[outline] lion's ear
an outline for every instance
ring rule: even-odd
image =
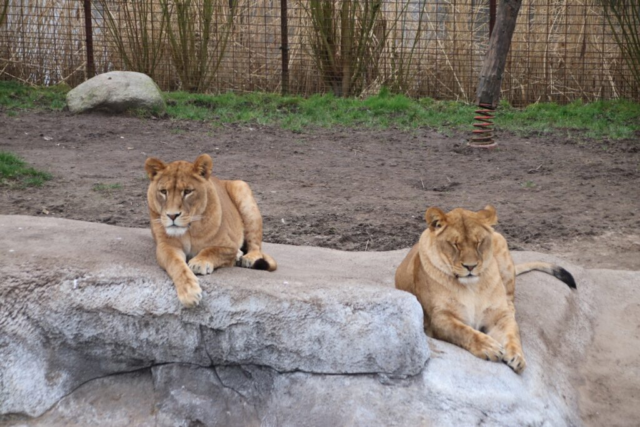
[[[154,178],[159,172],[165,169],[166,165],[160,160],[156,158],[148,158],[145,163],[145,170],[150,180]]]
[[[489,205],[487,205],[484,209],[478,212],[478,214],[482,220],[484,220],[487,225],[492,226],[496,224],[498,220],[496,210],[493,206]]]
[[[213,163],[211,157],[207,154],[202,154],[195,160],[194,165],[194,171],[198,174],[206,179],[210,177],[212,171]]]
[[[440,209],[436,207],[432,207],[427,210],[425,214],[425,218],[430,230],[434,231],[441,228],[445,226],[447,222],[446,219],[446,214]]]

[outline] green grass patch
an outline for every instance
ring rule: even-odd
[[[471,132],[475,106],[455,101],[437,101],[429,98],[415,99],[393,94],[383,87],[379,94],[364,99],[338,98],[330,94],[319,94],[307,98],[264,93],[206,95],[183,92],[168,92],[164,94],[167,104],[167,116],[173,119],[205,121],[218,126],[224,124],[246,124],[275,125],[295,132],[315,127],[347,127],[396,128],[408,130],[420,127],[429,127],[444,131],[454,130]],[[640,130],[640,103],[626,100],[612,100],[587,103],[576,101],[566,105],[551,103],[533,104],[523,109],[514,108],[502,101],[495,118],[496,128],[511,131],[521,135],[536,135],[561,132],[573,139],[587,138],[617,140],[633,138]],[[59,110],[64,107],[67,87],[41,88],[32,88],[13,82],[0,81],[0,109],[15,115],[19,110],[39,108],[44,109]]]
[[[66,94],[69,90],[69,86],[63,85],[48,87],[36,88],[24,85],[11,81],[0,81],[0,111],[5,110],[11,114],[21,110],[43,109],[47,110],[62,110],[66,105]]]
[[[566,105],[559,105],[555,103],[543,103],[533,104],[523,109],[516,109],[503,102],[497,112],[495,123],[498,127],[514,131],[518,133],[541,134],[556,132],[560,130],[583,133],[587,138],[607,138],[613,140],[633,138],[636,132],[640,131],[640,103],[621,99],[622,100],[600,101],[585,104],[579,100]]]
[[[393,95],[384,89],[379,94],[362,100],[351,98],[338,98],[330,94],[315,95],[308,98],[263,93],[208,95],[179,92],[165,93],[168,104],[167,112],[171,118],[209,121],[216,124],[238,123],[270,125],[276,124],[286,129],[298,131],[311,127],[365,127],[410,129],[425,126],[440,128],[470,125],[473,115],[473,107],[459,102],[435,101],[428,99],[414,100],[401,95]]]
[[[51,175],[45,172],[40,171],[28,166],[24,160],[12,153],[4,151],[0,151],[0,185],[5,185],[18,187],[33,186],[40,186],[46,181],[51,179]]]
[[[92,186],[93,191],[109,193],[109,195],[112,191],[122,189],[122,185],[119,183],[106,184],[102,183],[97,183]]]
[[[394,95],[383,89],[379,94],[365,99],[337,98],[330,94],[316,95],[306,98],[262,93],[207,95],[178,92],[166,93],[169,117],[178,119],[207,121],[218,125],[232,123],[275,125],[294,131],[300,131],[310,127],[360,127],[412,129],[420,127],[429,127],[444,131],[449,130],[468,131],[472,129],[475,106],[455,101],[438,101],[428,98],[415,100],[401,95]],[[618,140],[632,138],[640,129],[640,103],[626,100],[614,100],[589,103],[578,101],[565,105],[550,103],[533,104],[523,109],[515,109],[504,101],[496,112],[495,124],[498,129],[509,130],[521,135],[537,135],[555,132],[566,132],[568,137]]]

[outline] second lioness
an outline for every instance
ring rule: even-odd
[[[173,281],[180,301],[187,307],[197,305],[201,298],[201,291],[196,274],[210,274],[217,268],[238,265],[244,267],[272,271],[278,268],[275,260],[262,251],[262,218],[249,186],[245,182],[221,180],[211,175],[213,163],[210,155],[202,154],[194,162],[178,161],[167,164],[156,158],[146,159],[145,168],[150,180],[147,196],[152,232],[156,245],[156,254],[159,265],[166,270]]]
[[[539,270],[554,275],[572,288],[576,287],[573,277],[563,268],[546,263],[539,262],[514,265],[504,237],[491,228],[498,221],[494,207],[488,206],[483,210],[476,212],[459,209],[446,213],[435,207],[427,209],[425,217],[428,227],[398,268],[395,277],[396,288],[413,293],[423,307],[426,332],[432,337],[453,343],[467,350],[478,357],[494,361],[503,361],[519,374],[526,366],[515,316],[514,296],[516,275],[533,270]]]

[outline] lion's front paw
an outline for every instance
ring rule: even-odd
[[[477,357],[496,362],[502,359],[504,352],[503,346],[499,342],[487,335],[483,334],[478,334],[469,351]]]
[[[519,374],[523,372],[526,367],[526,361],[523,354],[522,350],[519,346],[511,344],[506,346],[505,352],[501,360],[506,364],[515,372]]]
[[[183,280],[179,283],[175,284],[178,296],[179,299],[184,306],[188,308],[199,304],[201,300],[202,296],[202,291],[199,285],[198,281],[196,277],[192,275],[192,277],[188,277]]]
[[[214,270],[214,264],[208,260],[195,257],[188,262],[189,267],[194,274],[204,275],[212,273]]]

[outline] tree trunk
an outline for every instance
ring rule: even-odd
[[[500,97],[500,90],[507,57],[510,47],[513,34],[522,0],[500,0],[497,13],[497,20],[490,39],[489,48],[483,63],[481,74],[477,91],[476,102],[478,105],[483,104],[496,108]]]

